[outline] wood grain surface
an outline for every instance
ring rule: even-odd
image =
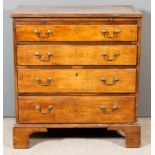
[[[16,29],[17,41],[137,41],[137,25],[16,25]],[[106,29],[109,34],[108,33],[108,37],[105,37],[101,31],[104,29]],[[120,32],[117,37],[114,36],[114,32],[118,29],[120,30]],[[40,37],[39,37],[35,34],[35,30],[39,31],[40,33]],[[52,32],[49,36],[48,38],[47,35],[48,30],[51,30]]]
[[[131,123],[133,124],[126,123],[128,124],[116,124],[118,123],[112,124],[108,124],[104,123],[100,124],[99,123],[91,124],[90,123],[84,124],[85,123],[77,124],[57,124],[53,123],[55,124],[15,124],[13,128],[13,144],[14,148],[19,149],[24,149],[29,147],[29,138],[32,133],[37,132],[47,132],[48,130],[48,128],[95,128],[107,128],[107,130],[116,130],[124,132],[125,140],[126,147],[131,148],[135,148],[140,147],[141,143],[141,128],[139,124]]]
[[[32,133],[37,132],[47,132],[47,128],[42,127],[38,128],[37,127],[29,128],[24,127],[26,128],[18,128],[14,127],[13,130],[13,147],[17,149],[24,149],[29,147],[29,138]]]
[[[55,17],[61,17],[59,18],[66,17],[92,17],[115,17],[142,17],[142,13],[137,9],[133,6],[127,5],[109,6],[103,5],[105,6],[21,6],[17,7],[17,9],[13,11],[11,16],[14,17]]]
[[[134,122],[134,118],[135,112],[134,114],[135,104],[135,97],[133,96],[91,96],[93,97],[87,96],[53,96],[49,97],[26,96],[24,97],[20,96],[19,98],[18,96],[19,102],[19,122],[22,123],[117,123]],[[111,107],[115,105],[119,106],[118,107],[118,110],[113,111]],[[40,112],[35,111],[36,106],[40,106],[41,110]],[[48,106],[52,106],[53,108],[49,113],[48,109]],[[104,105],[106,109],[105,112],[100,109]]]
[[[29,93],[50,92],[58,92],[62,93],[67,92],[77,93],[86,92],[88,93],[93,92],[104,93],[102,92],[109,93],[135,93],[136,85],[135,86],[136,80],[136,70],[134,69],[19,69],[18,72],[18,92],[22,93],[31,92]],[[41,83],[48,83],[48,78],[52,77],[52,79],[48,86],[43,86],[36,81],[36,77],[38,77],[41,81]],[[119,78],[119,81],[113,82],[114,78]],[[101,82],[101,78],[105,78],[106,82],[102,81]]]
[[[135,45],[83,45],[20,45],[18,46],[17,47],[17,64],[20,65],[136,65],[137,55],[137,46]],[[40,57],[35,56],[35,52],[39,53]],[[48,57],[48,56],[49,51],[52,55]],[[104,56],[101,54],[105,53],[106,55]],[[119,52],[119,53],[118,57],[116,54]]]

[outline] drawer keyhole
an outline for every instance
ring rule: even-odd
[[[75,74],[77,78],[78,74],[78,73]]]

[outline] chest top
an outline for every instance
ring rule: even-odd
[[[20,6],[12,13],[12,17],[142,17],[142,13],[133,6],[125,6],[122,5],[118,6]]]

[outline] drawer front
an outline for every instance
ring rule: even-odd
[[[78,96],[43,96],[33,96],[29,97],[23,96],[25,97],[20,97],[18,98],[19,102],[19,122],[22,123],[114,123],[133,122],[134,120],[135,115],[134,111],[135,107],[135,97],[133,96]]]
[[[16,33],[17,41],[137,41],[137,25],[16,25]]]
[[[136,65],[137,51],[137,46],[131,45],[117,45],[103,46],[95,45],[97,46],[85,45],[25,45],[21,46],[17,46],[17,64],[20,65]]]
[[[95,92],[106,93],[133,93],[135,92],[136,74],[136,69],[40,69],[42,70],[36,69],[19,69],[18,72],[18,89],[19,93],[28,93],[26,92],[33,93],[43,92],[46,93],[56,93],[58,92],[63,93],[72,92],[76,93],[83,92],[91,93]]]
[[[33,96],[29,97],[25,96],[21,97],[21,96],[18,97],[19,111],[19,123],[117,123],[134,122],[135,114],[134,109],[135,111],[135,97],[133,96],[51,96],[39,96],[41,97]]]

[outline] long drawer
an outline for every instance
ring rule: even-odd
[[[133,93],[135,92],[136,82],[136,69],[19,69],[18,72],[18,92],[21,93],[37,93],[41,92],[46,93],[64,93],[71,92],[78,93],[82,92],[93,93],[93,92],[100,93]]]
[[[136,65],[137,53],[137,46],[133,45],[104,45],[106,46],[100,45],[50,45],[20,45],[22,46],[17,46],[17,64],[20,65]]]
[[[115,123],[134,122],[135,116],[135,97],[133,96],[38,96],[19,96],[18,98],[19,110],[19,122],[22,123]]]
[[[137,32],[138,26],[136,25],[16,25],[16,33],[17,41],[137,41]]]

